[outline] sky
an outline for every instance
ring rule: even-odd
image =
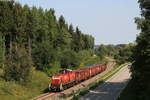
[[[64,16],[66,21],[70,24],[73,23],[74,27],[78,26],[82,32],[88,34],[92,35],[95,39],[95,44],[99,45],[100,44],[125,44],[136,41],[136,37],[139,32],[139,29],[138,31],[136,25],[134,22],[134,18],[140,16],[140,11],[139,6],[137,2],[137,0],[14,0],[16,1],[24,5],[24,4],[28,4],[30,7],[34,6],[41,7],[45,9],[54,8],[58,19],[60,15]]]

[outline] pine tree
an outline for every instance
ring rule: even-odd
[[[8,54],[8,49],[5,48],[10,48],[10,45],[8,44],[10,40],[10,36],[12,29],[13,24],[12,11],[13,6],[14,2],[12,1],[10,2],[0,1],[0,13],[1,11],[0,18],[0,53],[1,51],[0,58],[0,62],[1,66],[0,64],[1,68],[3,66],[4,68],[4,63],[6,54]]]
[[[12,45],[11,50],[11,54],[7,55],[7,57],[5,66],[4,70],[5,68],[5,78],[8,80],[25,81],[28,79],[30,73],[30,69],[32,65],[31,57],[27,54],[27,51],[26,46],[27,42],[26,41],[28,37],[27,38],[25,30],[26,24],[26,16],[24,16],[25,13],[21,5],[17,3],[15,3],[15,4],[12,10],[13,10],[13,21],[14,21],[11,36],[12,36],[11,45]]]
[[[6,80],[13,80],[17,81],[24,82],[28,81],[29,79],[31,68],[32,62],[30,56],[28,56],[28,54],[24,46],[20,45],[17,45],[16,43],[17,48],[13,46],[12,50],[12,54],[11,56],[7,56],[7,61],[5,65],[6,65],[4,69],[5,69],[5,76]]]

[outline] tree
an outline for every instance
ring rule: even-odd
[[[62,16],[61,15],[58,21],[59,29],[58,28],[59,32],[57,40],[57,43],[60,45],[58,47],[62,48],[60,49],[70,48],[70,45],[72,40],[70,39],[72,39],[71,35],[68,30],[68,26],[66,22],[65,21],[64,17]]]
[[[10,39],[10,35],[12,30],[13,24],[12,10],[14,2],[12,1],[10,2],[0,1],[0,13],[1,11],[0,18],[0,67],[4,67],[4,63],[6,54],[8,54],[9,50],[5,48],[9,48],[12,46],[8,44],[8,43]]]
[[[71,50],[65,50],[62,52],[61,63],[61,67],[65,68],[69,68],[70,67],[71,68],[79,66],[80,63],[79,58],[77,55],[77,53]],[[65,56],[64,57],[64,55],[65,55]]]
[[[131,43],[130,43],[128,44],[127,44],[118,49],[118,51],[115,55],[114,58],[116,59],[117,63],[122,64],[126,62],[130,62],[128,61],[133,62],[133,58],[132,57],[133,51],[135,47],[135,44]]]
[[[33,58],[31,56],[32,50],[32,46],[31,48],[32,44],[33,35],[35,32],[35,27],[37,26],[34,26],[34,16],[29,7],[27,6],[29,5],[24,5],[23,9],[25,18],[25,33],[26,41],[25,39],[26,45],[25,43],[28,53],[28,55],[31,57],[29,58]]]
[[[21,5],[17,3],[16,3],[13,8],[12,10],[13,12],[13,26],[11,32],[12,32],[11,35],[10,44],[11,42],[11,53],[7,55],[7,58],[5,62],[6,62],[5,67],[5,78],[8,80],[25,81],[27,80],[27,77],[29,77],[30,71],[30,69],[32,65],[32,61],[30,56],[28,55],[27,54],[26,46],[27,42],[26,41],[27,39],[25,30],[26,26],[26,20],[24,15],[25,13]]]
[[[150,98],[149,94],[150,90],[150,79],[149,81],[150,73],[150,66],[149,68],[150,62],[150,1],[148,0],[139,0],[139,4],[140,4],[142,18],[136,18],[135,22],[137,23],[138,27],[141,31],[140,35],[138,36],[137,37],[136,42],[137,44],[133,53],[134,58],[135,62],[133,64],[132,69],[131,67],[132,75],[133,86],[137,88],[134,88],[137,100],[149,100]]]
[[[2,41],[4,41],[2,37],[2,33],[0,33],[0,67],[3,67],[3,64],[4,60],[3,62],[4,57],[3,56],[4,51],[3,48],[4,50],[3,44],[4,42]]]
[[[107,51],[108,53],[106,46],[102,44],[103,45],[100,45],[97,51],[97,55],[101,58],[102,58],[107,55]]]
[[[7,61],[5,65],[6,65],[4,69],[5,69],[5,78],[8,80],[13,80],[23,82],[28,81],[29,78],[32,65],[32,63],[30,57],[29,57],[27,52],[26,51],[25,47],[24,47],[20,45],[18,45],[17,48],[13,47],[12,50],[12,54],[11,56],[7,56]]]

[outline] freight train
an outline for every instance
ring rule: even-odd
[[[49,90],[52,91],[61,91],[73,86],[76,84],[77,84],[94,76],[106,70],[106,64],[104,63],[100,64],[98,64],[91,66],[83,68],[78,69],[73,71],[69,69],[63,70],[60,74],[52,76],[51,80],[51,84],[49,84]]]

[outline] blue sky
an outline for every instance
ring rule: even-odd
[[[28,4],[29,6],[33,6],[33,5],[38,7],[40,6],[43,8],[53,8],[55,9],[57,18],[61,15],[63,15],[68,23],[72,23],[74,26],[78,26],[84,33],[93,35],[95,38],[95,43],[98,44],[120,44],[125,43],[134,42],[139,31],[137,31],[136,25],[134,22],[134,17],[136,17],[140,16],[140,11],[139,6],[137,2],[137,0],[15,0],[17,1],[24,5],[24,4]]]

